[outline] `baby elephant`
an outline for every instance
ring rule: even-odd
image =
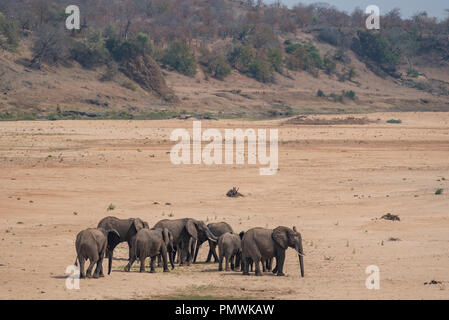
[[[107,231],[102,228],[94,229],[96,228],[89,228],[78,233],[75,244],[76,246],[77,258],[75,262],[76,267],[78,260],[80,265],[80,278],[91,277],[91,273],[94,266],[96,263],[96,268],[92,278],[104,277],[102,263],[105,256],[111,249],[108,244],[117,242],[120,236],[116,230],[111,230]],[[84,264],[87,259],[89,259],[90,263],[87,269],[86,273],[84,273]]]
[[[159,255],[162,255],[164,272],[169,272],[168,265],[168,250],[173,251],[173,240],[167,228],[157,228],[155,229],[143,229],[139,230],[132,242],[132,253],[131,258],[124,270],[128,272],[136,259],[140,259],[140,272],[145,272],[145,261],[147,257],[151,257],[150,268],[150,273],[155,273],[154,262],[155,258]],[[170,260],[173,269],[172,258]],[[170,256],[172,257],[171,251]]]
[[[229,272],[229,262],[232,270],[239,269],[241,262],[241,255],[242,251],[241,240],[243,236],[244,232],[242,232],[238,235],[233,233],[227,232],[219,237],[218,241],[219,261],[219,266],[218,270],[221,271],[223,270],[222,264],[223,262],[223,258],[227,259],[226,260],[225,265],[225,270]]]

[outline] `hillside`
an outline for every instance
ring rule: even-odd
[[[440,39],[435,26],[445,27],[426,17],[416,21],[396,20],[405,28],[411,24],[424,21],[435,29],[432,35],[424,34],[416,41],[420,48],[412,55],[405,50],[397,51],[392,42],[386,53],[392,55],[396,59],[383,60],[364,47],[356,49],[353,43],[362,43],[366,36],[378,41],[390,38],[393,31],[384,35],[347,31],[348,23],[330,35],[335,38],[328,39],[322,35],[331,30],[329,14],[337,12],[342,18],[355,20],[356,12],[347,17],[331,8],[309,7],[288,8],[271,6],[253,7],[238,1],[223,1],[227,14],[240,24],[236,32],[222,35],[227,25],[212,9],[218,6],[217,2],[194,1],[192,14],[199,15],[201,23],[191,29],[190,35],[179,34],[186,44],[187,55],[191,53],[189,69],[180,69],[178,61],[169,60],[169,53],[179,39],[167,40],[171,33],[163,24],[168,14],[176,14],[174,7],[147,14],[148,27],[141,23],[129,24],[125,32],[120,24],[115,38],[107,35],[110,31],[90,17],[91,25],[74,38],[60,36],[65,47],[56,47],[52,57],[39,56],[37,47],[45,40],[48,25],[59,26],[58,18],[51,18],[52,6],[48,10],[49,22],[42,25],[32,21],[18,33],[17,45],[13,49],[0,51],[0,120],[28,119],[115,118],[124,119],[136,118],[153,119],[194,116],[207,118],[228,117],[265,118],[307,113],[348,113],[384,111],[449,111],[449,63],[445,56],[447,48],[444,38]],[[267,13],[299,17],[302,9],[320,13],[318,23],[300,23],[293,27],[284,26]],[[206,36],[201,31],[206,24],[203,11],[209,12],[215,23],[216,32]],[[137,53],[123,52],[124,45],[137,47]],[[341,43],[338,37],[353,38],[350,46]],[[254,59],[247,67],[241,63],[247,57]],[[139,18],[139,12],[129,12],[128,17]],[[225,68],[223,76],[217,76],[219,66]],[[17,27],[19,21],[12,19],[11,25]],[[58,53],[65,50],[70,50],[64,57]],[[116,39],[111,50],[110,39]],[[224,58],[218,62],[213,58],[217,56]],[[139,30],[148,32],[149,36],[144,36]],[[427,43],[429,39],[435,42],[431,46]],[[5,13],[14,9],[4,8]],[[156,21],[160,27],[153,27]],[[107,19],[114,21],[114,16]]]

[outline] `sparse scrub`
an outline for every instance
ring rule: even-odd
[[[435,195],[441,195],[443,193],[443,189],[441,188],[440,188],[435,191]]]
[[[392,119],[385,121],[390,124],[401,124],[402,122],[402,120],[398,119]]]

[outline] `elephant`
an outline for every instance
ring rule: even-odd
[[[173,251],[173,238],[167,228],[159,228],[147,229],[145,228],[138,231],[132,242],[132,256],[124,270],[128,272],[136,259],[140,259],[140,272],[145,272],[145,259],[150,256],[150,273],[155,273],[154,262],[155,257],[162,255],[164,272],[169,272],[168,265],[168,251]],[[170,262],[173,269],[174,267],[172,256],[170,254]]]
[[[186,265],[190,265],[190,261],[192,257],[189,247],[191,237],[192,239],[197,240],[199,236],[204,237],[213,242],[217,242],[217,237],[212,233],[203,221],[196,220],[191,218],[184,218],[180,219],[171,220],[167,219],[164,219],[156,223],[153,228],[166,228],[172,233],[175,250],[179,250],[179,264],[182,265],[186,262]]]
[[[138,218],[121,219],[111,216],[109,216],[102,219],[98,224],[97,228],[102,228],[106,230],[116,230],[120,236],[118,243],[111,244],[111,249],[108,253],[108,274],[110,274],[112,265],[113,251],[118,244],[122,242],[127,242],[129,249],[129,256],[128,260],[131,259],[131,243],[133,238],[139,230],[144,228],[149,229],[149,226],[147,222],[145,222]]]
[[[232,233],[227,232],[219,237],[218,242],[219,261],[219,265],[218,270],[221,271],[223,270],[222,263],[223,265],[223,257],[226,260],[225,265],[225,270],[229,272],[229,262],[231,265],[231,270],[239,269],[241,261],[242,248],[241,244],[241,240],[244,234],[242,231],[239,235]]]
[[[216,223],[209,223],[207,226],[212,233],[217,237],[219,237],[224,234],[228,232],[233,233],[233,230],[231,226],[225,222],[220,222]],[[200,246],[209,239],[203,234],[199,234],[196,243],[196,247],[194,251],[192,246],[191,252],[194,252],[193,262],[196,263],[198,253]],[[218,262],[218,259],[216,251],[216,243],[209,240],[209,252],[207,257],[206,262],[210,262],[212,255],[214,258],[214,263]]]
[[[303,250],[301,233],[297,232],[296,227],[291,228],[280,226],[274,229],[254,228],[249,230],[243,235],[242,243],[243,275],[249,275],[248,267],[252,260],[255,264],[255,273],[257,277],[262,275],[260,268],[259,262],[266,261],[274,257],[276,258],[276,266],[272,273],[277,273],[278,276],[284,276],[283,269],[285,258],[285,252],[288,247],[294,248],[298,253],[301,275],[304,278],[304,265],[303,258],[304,254]]]
[[[91,277],[91,273],[94,266],[96,263],[96,268],[92,278],[104,277],[102,262],[106,254],[112,250],[112,246],[119,241],[120,235],[116,230],[110,230],[108,231],[102,228],[89,228],[84,230],[83,230],[77,234],[75,245],[77,254],[77,258],[75,260],[75,266],[78,266],[78,260],[80,267],[80,278]],[[90,262],[85,275],[84,270],[84,264],[87,259],[89,259]]]

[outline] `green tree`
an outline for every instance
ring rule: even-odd
[[[181,41],[175,41],[166,49],[165,54],[162,60],[163,63],[171,67],[180,73],[189,76],[194,76],[196,73],[196,68],[197,64],[196,59],[191,49],[185,42]]]
[[[5,18],[3,14],[0,11],[0,49],[7,50],[13,50],[17,48],[18,44],[18,36],[17,31],[12,21],[9,20]]]

